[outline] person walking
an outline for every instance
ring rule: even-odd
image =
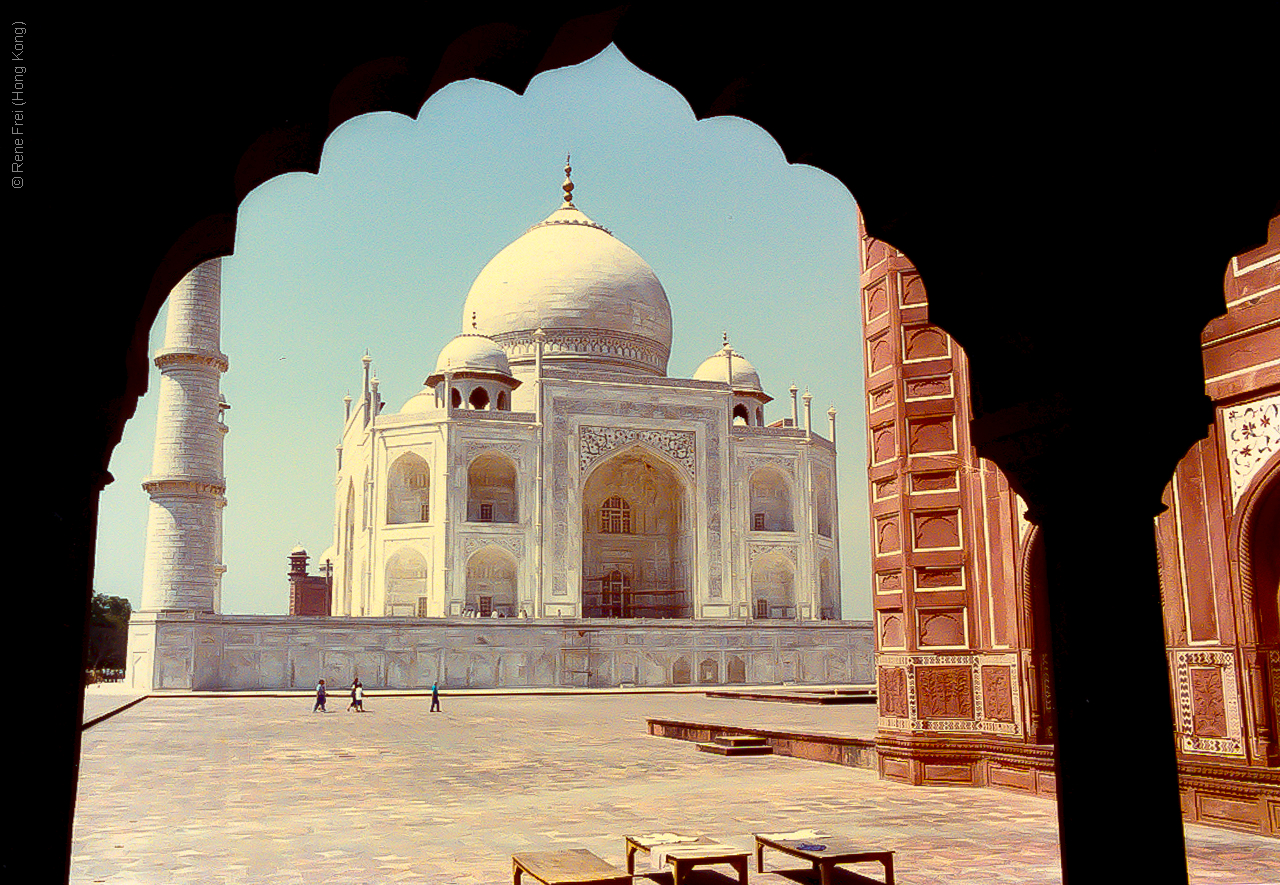
[[[439,699],[438,685],[433,681],[432,690],[432,703],[430,712],[442,712]]]
[[[313,709],[313,713],[317,710],[323,713],[327,712],[326,705],[326,692],[324,679],[319,679],[316,688],[316,700]]]
[[[356,710],[358,713],[357,689],[359,682],[358,678],[354,678],[351,686],[350,693],[351,700],[346,711]]]
[[[359,679],[356,678],[354,692],[354,702],[357,712],[361,713],[365,712],[363,706],[363,701],[364,693],[363,686]]]

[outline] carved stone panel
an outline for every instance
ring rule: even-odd
[[[509,456],[518,463],[525,448],[524,444],[516,442],[480,441],[470,441],[465,445],[466,461],[469,462],[482,453],[489,451],[499,452]]]
[[[891,383],[870,391],[868,395],[868,403],[870,411],[874,411],[894,404],[894,387]]]
[[[762,556],[778,555],[788,560],[795,567],[797,560],[797,550],[795,545],[789,545],[758,543],[748,544],[748,561],[753,562]]]
[[[1243,757],[1245,753],[1243,737],[1243,721],[1238,692],[1238,677],[1232,652],[1182,649],[1174,651],[1174,668],[1179,746],[1183,752],[1221,756]]]
[[[913,530],[913,548],[918,549],[955,548],[960,546],[959,510],[946,510],[944,511],[917,511],[912,514]]]
[[[1008,666],[994,665],[981,665],[981,669],[984,718],[1010,723],[1014,722],[1014,715],[1011,671]]]
[[[911,474],[911,492],[916,493],[926,493],[957,490],[958,486],[958,480],[956,471],[931,471]]]
[[[963,570],[962,565],[952,567],[916,567],[915,572],[915,585],[918,590],[925,590],[957,589],[964,587]]]
[[[920,719],[972,719],[974,714],[972,670],[967,666],[924,666],[915,668],[917,704]]]
[[[1192,721],[1192,733],[1198,737],[1223,738],[1227,736],[1225,702],[1223,694],[1222,673],[1218,667],[1191,667],[1189,674],[1190,678]]]
[[[951,648],[967,646],[966,633],[966,612],[962,607],[953,609],[923,609],[917,611],[918,625],[918,643],[923,648]]]
[[[893,367],[893,344],[888,330],[887,330],[867,340],[869,374],[874,374],[889,368]]]
[[[866,317],[868,321],[872,320],[884,314],[888,308],[888,282],[886,278],[882,277],[866,287]]]
[[[908,444],[910,454],[945,453],[954,452],[956,447],[953,417],[944,416],[912,418],[908,420]]]
[[[655,430],[583,425],[580,430],[579,468],[580,474],[585,474],[592,464],[617,449],[635,442],[643,442],[668,455],[677,463],[682,465],[691,477],[696,476],[696,437],[693,431]]]
[[[510,552],[518,559],[524,554],[524,540],[522,536],[505,534],[477,534],[462,536],[464,557],[469,558],[480,549],[492,545],[500,547]]]
[[[953,393],[952,376],[947,375],[907,379],[905,383],[905,399],[912,400],[933,399],[950,397]]]
[[[898,476],[894,475],[889,477],[872,481],[873,492],[875,501],[885,500],[893,497],[898,494]]]
[[[891,422],[872,428],[872,457],[873,465],[891,461],[897,456],[896,437],[896,425]]]
[[[899,592],[902,588],[902,572],[898,570],[877,572],[877,592]]]
[[[762,468],[774,468],[786,474],[794,480],[796,473],[796,458],[779,455],[756,455],[741,459],[740,465],[744,473],[749,475]]]
[[[925,304],[927,300],[924,285],[919,274],[914,272],[905,272],[900,277],[901,297],[900,302],[902,306],[907,306]]]
[[[887,554],[896,552],[901,550],[901,541],[898,516],[894,514],[876,519],[876,554]]]
[[[879,716],[906,719],[910,716],[907,689],[907,671],[899,667],[879,667],[878,675]]]
[[[927,360],[945,358],[950,355],[949,339],[941,329],[933,326],[904,326],[902,330],[903,340],[903,362],[915,362]]]
[[[883,649],[905,649],[905,634],[903,622],[903,613],[899,611],[886,611],[877,613],[880,621],[879,630],[879,647]]]

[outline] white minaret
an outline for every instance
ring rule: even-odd
[[[148,522],[141,606],[142,611],[219,612],[221,583],[222,509],[226,505],[223,454],[226,427],[222,415],[228,407],[220,393],[220,375],[228,369],[228,358],[220,352],[220,259],[212,259],[192,270],[170,293],[164,345],[154,357],[161,374],[155,449],[151,472],[141,485],[151,498]]]

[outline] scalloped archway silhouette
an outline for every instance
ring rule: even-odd
[[[60,819],[28,814],[30,855],[68,858],[82,696],[79,661],[92,573],[96,504],[112,449],[146,384],[146,334],[171,286],[202,260],[231,253],[237,205],[256,185],[286,171],[315,171],[326,136],[350,117],[381,109],[414,115],[434,90],[474,75],[520,91],[537,72],[587,59],[613,40],[636,65],[680,90],[698,117],[736,113],[770,131],[790,161],[813,164],[845,182],[861,206],[869,233],[902,249],[928,280],[932,320],[963,344],[974,366],[974,438],[981,453],[999,463],[1044,528],[1055,622],[1054,659],[1081,663],[1071,636],[1089,611],[1073,608],[1071,554],[1088,545],[1090,514],[1072,493],[1112,458],[1111,442],[1089,437],[1092,427],[1123,425],[1124,397],[1107,394],[1108,381],[1159,363],[1165,384],[1144,393],[1147,410],[1171,416],[1117,495],[1123,564],[1107,580],[1126,588],[1112,617],[1156,624],[1135,640],[1147,667],[1127,680],[1152,706],[1122,705],[1086,682],[1057,685],[1063,872],[1096,873],[1090,846],[1123,824],[1123,804],[1108,808],[1116,762],[1094,740],[1121,714],[1138,741],[1167,745],[1168,709],[1156,583],[1142,530],[1177,459],[1205,427],[1197,330],[1222,308],[1220,273],[1229,257],[1258,243],[1280,194],[1269,171],[1274,140],[1223,137],[1222,107],[1264,107],[1266,77],[1249,60],[1267,58],[1245,27],[1217,31],[1200,18],[1170,39],[1150,41],[1146,21],[1111,20],[1105,36],[1069,27],[1038,35],[1031,52],[979,17],[938,28],[882,10],[754,18],[584,3],[559,10],[414,7],[377,19],[372,11],[345,10],[340,18],[194,9],[133,27],[128,53],[100,35],[113,32],[112,10],[87,11],[53,29],[66,64],[48,71],[45,96],[79,112],[45,120],[43,169],[58,169],[57,186],[22,193],[43,200],[40,237],[75,250],[78,265],[110,274],[106,297],[86,299],[58,328],[62,359],[42,379],[47,388],[79,391],[74,431],[51,433],[46,462],[59,465],[34,501],[33,525],[55,526],[33,560],[70,563],[56,575],[48,606],[52,739],[33,741],[27,760],[61,802]],[[1151,797],[1146,819],[1150,839],[1169,848],[1110,864],[1112,875],[1185,881],[1173,763],[1157,754],[1122,760],[1129,791]],[[973,256],[999,243],[1002,274],[975,284]],[[18,291],[45,291],[47,265],[18,268]],[[1108,364],[1083,365],[1071,357],[1086,329]],[[82,223],[89,209],[120,217],[130,205],[142,210],[130,224]],[[84,84],[84,71],[110,71],[114,80],[97,101]],[[1101,285],[1106,321],[1075,307]],[[1144,286],[1129,286],[1131,256],[1142,256]],[[124,114],[134,126],[129,137],[116,137]],[[867,128],[863,138],[849,135],[850,118]],[[1129,97],[1139,88],[1145,99],[1138,114]],[[1201,64],[1185,64],[1190,45]]]

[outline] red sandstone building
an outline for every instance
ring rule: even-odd
[[[321,575],[309,575],[307,566],[309,555],[300,544],[289,555],[290,569],[288,575],[290,590],[289,615],[302,616],[329,616],[331,612],[333,563],[327,559],[320,564]]]
[[[919,273],[902,253],[862,232],[862,281],[879,718],[877,742],[881,777],[910,783],[991,785],[1051,795],[1055,793],[1052,702],[1043,558],[1038,529],[1023,517],[1025,508],[995,464],[977,457],[969,439],[969,371],[965,354],[948,335],[928,322],[928,303]],[[1227,313],[1206,325],[1202,337],[1206,387],[1216,418],[1208,435],[1185,454],[1164,494],[1165,511],[1155,522],[1184,817],[1191,820],[1280,836],[1280,219],[1272,219],[1266,245],[1233,258],[1225,275]],[[1118,470],[1127,457],[1141,458],[1143,436],[1160,432],[1160,415],[1143,414],[1138,385],[1132,425],[1115,431]],[[1107,621],[1105,600],[1098,600],[1097,653],[1116,656],[1116,679],[1124,679],[1124,629]],[[1106,569],[1105,530],[1100,528],[1098,568]],[[1146,383],[1161,383],[1158,366]]]

